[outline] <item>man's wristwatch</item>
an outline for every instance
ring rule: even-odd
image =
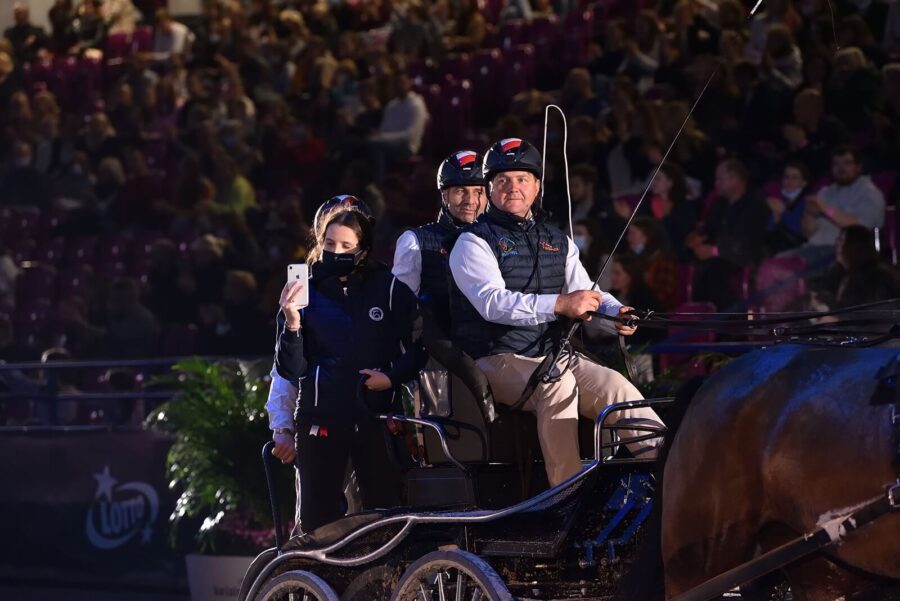
[[[276,427],[277,428],[273,428],[273,433],[276,434],[283,434],[294,435],[294,430],[290,428],[286,428]]]

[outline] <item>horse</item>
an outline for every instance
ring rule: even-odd
[[[797,345],[778,345],[736,358],[686,394],[679,423],[671,423],[660,457],[655,519],[648,524],[645,550],[632,567],[632,578],[624,578],[618,598],[645,601],[669,599],[794,538],[817,529],[825,521],[883,493],[899,477],[890,405],[871,402],[883,392],[879,370],[898,359],[900,348],[819,348]],[[781,569],[796,601],[833,601],[839,599],[900,599],[900,513],[893,512],[853,533],[845,541]],[[744,599],[770,599],[773,578],[768,577],[742,589]],[[647,575],[662,572],[662,585]]]

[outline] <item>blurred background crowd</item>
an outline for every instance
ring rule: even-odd
[[[746,311],[838,307],[898,296],[896,218],[900,148],[900,1],[873,0],[766,0],[752,17],[752,3],[735,0],[204,0],[201,14],[173,18],[158,0],[56,0],[48,14],[49,29],[35,26],[26,4],[17,4],[0,46],[0,360],[38,360],[48,349],[64,358],[142,358],[193,354],[245,356],[271,353],[277,300],[287,264],[304,258],[311,216],[322,200],[339,193],[357,194],[378,214],[378,256],[389,263],[394,241],[402,229],[434,219],[440,202],[434,186],[436,166],[448,152],[467,147],[482,153],[496,138],[521,137],[543,146],[545,104],[557,103],[568,118],[567,157],[560,118],[549,119],[544,207],[568,228],[567,185],[571,192],[574,237],[589,273],[597,272],[672,139],[679,137],[602,283],[624,302],[643,308]],[[717,68],[700,104],[679,135],[690,107]]]

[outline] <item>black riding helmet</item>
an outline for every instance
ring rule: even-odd
[[[463,150],[454,153],[444,160],[439,167],[437,175],[437,186],[438,190],[459,186],[483,186],[485,182],[482,170],[482,157],[474,151],[468,150]]]
[[[374,217],[366,204],[355,196],[349,195],[339,195],[331,198],[326,201],[318,208],[314,217],[313,226],[313,231],[318,235],[320,227],[324,224],[327,216],[334,211],[339,209],[350,210],[354,210],[360,213],[368,219],[374,222]]]
[[[535,147],[526,141],[516,138],[507,138],[495,143],[484,156],[483,165],[484,179],[488,184],[497,173],[509,171],[526,171],[531,173],[538,179],[542,179],[542,157]]]

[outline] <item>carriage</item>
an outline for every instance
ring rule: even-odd
[[[630,566],[646,560],[639,557],[642,539],[658,537],[650,523],[662,475],[650,459],[630,457],[625,447],[628,443],[666,435],[664,427],[643,426],[635,439],[620,438],[615,423],[616,412],[639,407],[667,408],[675,398],[646,399],[608,406],[592,425],[582,418],[579,435],[583,454],[583,471],[557,486],[548,489],[534,444],[533,417],[518,411],[505,411],[493,405],[486,381],[472,364],[465,371],[424,370],[420,384],[422,403],[418,416],[374,415],[392,426],[405,422],[418,426],[427,458],[406,469],[407,507],[351,514],[302,537],[284,538],[274,490],[270,490],[276,515],[276,546],[260,554],[247,571],[238,597],[242,601],[451,601],[526,601],[576,599],[594,601],[621,598],[623,577],[637,582],[636,592],[623,597],[643,601],[662,597],[660,590],[646,593],[649,576],[628,574]],[[726,562],[722,570],[688,576],[673,591],[666,582],[668,596],[687,601],[716,598],[741,584],[746,599],[769,599],[786,585],[770,577],[793,562],[843,542],[853,531],[898,509],[900,485],[888,479],[886,488],[865,504],[833,506],[844,509],[774,544],[758,544],[751,555],[735,560],[724,547],[715,550]],[[867,421],[890,410],[892,418],[872,429],[900,438],[896,406],[894,374],[900,375],[899,354],[893,349],[839,349],[821,349],[814,361],[838,366],[847,361],[851,373],[860,373],[867,395],[882,398],[882,405],[863,417]],[[736,382],[751,397],[772,398],[768,383],[789,367],[797,374],[811,349],[788,345],[758,352],[722,377],[706,396],[737,395]],[[890,555],[900,529],[900,515],[882,519],[893,542],[884,549]],[[876,479],[887,473],[897,476],[889,458],[877,462]],[[872,366],[864,375],[858,366],[856,353],[867,353]],[[817,375],[814,369],[794,376],[796,386]],[[262,453],[270,470],[270,442]],[[898,560],[888,558],[888,577],[897,578],[890,570]],[[752,381],[741,380],[741,370],[747,371]],[[838,557],[852,566],[854,558]]]

